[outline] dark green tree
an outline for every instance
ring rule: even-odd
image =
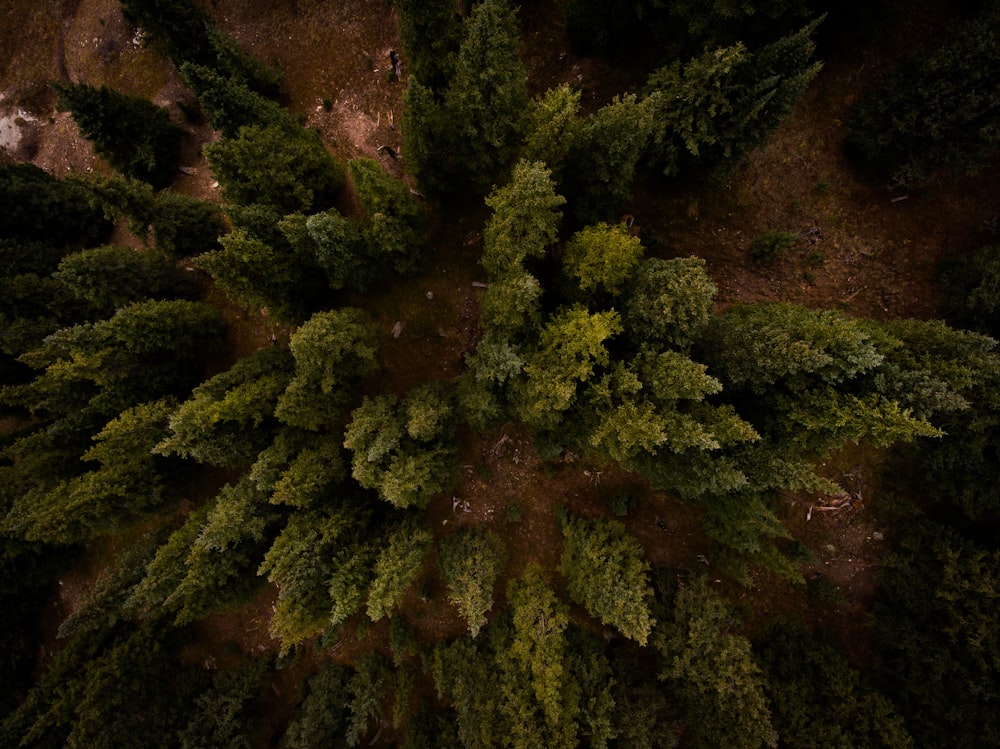
[[[397,0],[394,5],[399,18],[400,34],[407,57],[404,61],[410,73],[431,88],[437,90],[445,88],[452,77],[456,57],[462,38],[462,25],[456,17],[455,4],[449,0]]]
[[[778,735],[773,727],[764,689],[764,679],[759,667],[754,660],[749,640],[738,632],[738,623],[717,593],[711,589],[704,577],[690,579],[675,595],[673,620],[660,626],[653,643],[662,656],[664,664],[660,675],[679,696],[684,704],[686,721],[696,747],[731,747],[757,749],[763,746],[774,747],[778,745]]]
[[[692,257],[666,260],[651,257],[640,264],[624,306],[623,314],[626,334],[636,342],[657,348],[667,346],[681,350],[687,350],[704,332],[711,318],[717,287],[708,275],[704,260]]]
[[[295,331],[290,341],[290,349],[295,361],[295,372],[284,393],[279,397],[275,414],[285,424],[315,431],[331,428],[351,403],[353,384],[361,377],[377,369],[377,342],[375,328],[367,313],[357,308],[345,308],[341,310],[317,313]]]
[[[345,179],[344,168],[338,159],[328,152],[315,132],[303,129],[292,132],[279,124],[241,126],[236,135],[206,146],[206,156],[227,201],[245,205],[258,204],[273,206],[285,213],[325,210],[332,205]]]
[[[242,127],[256,126],[265,127],[273,125],[283,127],[292,132],[299,127],[292,118],[277,102],[252,90],[246,81],[229,76],[213,68],[186,62],[180,69],[184,80],[197,97],[203,112],[214,129],[220,131],[224,138],[235,138]]]
[[[505,0],[484,0],[475,7],[465,25],[465,36],[457,56],[454,75],[444,100],[451,130],[452,157],[459,171],[481,187],[487,187],[501,176],[504,169],[510,166],[523,132],[523,114],[528,102],[526,83],[527,73],[518,56],[519,33],[515,12]]]
[[[53,84],[58,94],[57,105],[60,109],[70,111],[84,136],[93,143],[97,153],[107,159],[112,166],[126,176],[146,181],[156,187],[164,187],[176,173],[179,154],[179,141],[183,131],[171,122],[167,111],[143,99],[126,95],[103,86],[94,87],[84,83],[73,84]]]
[[[298,707],[296,716],[287,728],[281,742],[282,749],[309,749],[324,745],[334,745],[338,741],[343,741],[347,722],[346,707],[349,697],[348,690],[349,670],[343,666],[328,664],[306,682],[307,691]]]
[[[42,242],[55,246],[93,246],[110,234],[111,224],[105,219],[101,208],[94,199],[93,191],[85,183],[57,179],[31,163],[0,167],[0,240],[13,239]]]
[[[363,487],[377,490],[381,498],[399,508],[423,507],[435,496],[446,489],[453,477],[455,466],[455,450],[452,442],[455,426],[454,396],[443,383],[431,381],[413,388],[402,400],[388,394],[365,399],[353,412],[345,436],[344,444],[352,453],[352,475]]]
[[[94,436],[94,446],[80,457],[87,464],[100,464],[96,468],[61,482],[42,496],[29,495],[13,506],[4,521],[4,529],[28,540],[56,544],[70,544],[86,541],[111,532],[159,507],[166,493],[165,462],[152,454],[152,448],[165,434],[166,418],[173,406],[172,401],[154,401],[125,411]]]
[[[221,249],[198,256],[195,261],[198,267],[208,272],[231,299],[247,309],[262,310],[282,321],[293,322],[303,318],[322,291],[322,274],[312,254],[281,241],[270,242],[260,238],[246,228],[236,227],[232,232],[220,238]]]
[[[248,85],[256,91],[272,98],[278,98],[281,93],[281,78],[280,73],[241,51],[232,39],[216,29],[209,15],[191,0],[121,0],[125,15],[140,26],[179,68],[188,63],[210,67],[226,77],[235,79]]]
[[[94,317],[110,317],[119,309],[132,303],[153,299],[193,299],[197,293],[193,280],[185,276],[168,258],[154,251],[142,251],[127,247],[108,245],[71,254],[63,258],[53,276],[91,309]]]
[[[399,522],[388,534],[384,540],[373,570],[374,574],[369,591],[366,606],[367,614],[372,621],[376,622],[385,617],[391,618],[405,593],[419,575],[424,560],[432,546],[432,534],[424,528],[411,516]]]
[[[955,173],[972,173],[984,167],[1000,147],[1000,101],[996,95],[996,81],[1000,73],[1000,46],[997,42],[996,31],[1000,10],[995,3],[985,3],[979,15],[957,23],[937,47],[901,64],[859,101],[848,124],[847,149],[863,167],[894,185],[903,186],[920,183],[936,169],[945,168]]]
[[[1000,742],[1000,727],[994,707],[1000,692],[1000,679],[998,631],[994,624],[1000,599],[997,594],[1000,571],[1000,553],[961,536],[953,530],[929,525],[909,537],[905,546],[884,560],[883,584],[887,599],[875,609],[874,625],[879,641],[875,673],[891,693],[919,747],[943,742],[956,747],[986,746]]]
[[[227,371],[214,376],[194,389],[190,397],[171,414],[169,420],[169,435],[156,446],[156,453],[163,455],[175,455],[216,466],[237,467],[249,465],[270,441],[277,424],[274,414],[277,399],[284,391],[292,375],[293,359],[285,349],[273,347],[240,359]]]

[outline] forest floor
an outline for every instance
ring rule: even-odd
[[[987,229],[1000,211],[1000,168],[957,181],[945,176],[910,194],[898,194],[860,179],[843,156],[843,123],[854,101],[884,68],[946,18],[938,3],[922,2],[926,12],[907,12],[898,26],[861,49],[818,49],[826,64],[788,120],[721,185],[695,193],[640,184],[629,210],[651,255],[703,257],[719,289],[718,305],[778,299],[878,319],[937,316],[939,260],[997,240]],[[368,156],[401,175],[401,164],[378,150],[383,145],[401,151],[400,120],[403,86],[388,77],[389,51],[401,49],[391,3],[301,0],[213,0],[210,9],[219,26],[254,54],[284,70],[291,110],[320,131],[330,148],[345,158]],[[579,513],[607,513],[611,498],[626,491],[639,500],[624,520],[654,563],[701,568],[720,580],[713,547],[701,530],[698,510],[650,490],[633,476],[566,456],[558,461],[541,460],[523,428],[510,424],[487,435],[465,435],[462,478],[454,493],[434,501],[428,519],[439,533],[454,525],[472,523],[497,527],[508,540],[515,569],[540,556],[552,566],[561,543],[552,508],[559,503]],[[105,84],[173,107],[185,95],[175,70],[147,48],[121,15],[118,0],[13,0],[0,6],[0,118],[20,130],[13,157],[32,161],[57,175],[106,170],[66,113],[56,112],[48,81],[69,79]],[[877,516],[881,454],[861,446],[828,457],[826,469],[855,499],[836,511],[810,510],[821,498],[787,496],[780,514],[806,550],[800,569],[807,579],[826,578],[835,589],[818,597],[763,572],[752,573],[749,586],[731,590],[756,623],[789,609],[832,628],[851,653],[864,656],[865,611],[876,590],[879,559],[892,537]],[[478,337],[478,239],[486,208],[473,204],[434,219],[429,260],[422,275],[385,285],[363,301],[381,325],[386,366],[371,388],[399,392],[424,378],[455,379]],[[533,91],[563,80],[581,86],[588,109],[604,103],[625,84],[603,61],[575,56],[566,48],[555,1],[524,17],[524,56],[532,72]],[[265,625],[272,594],[266,590],[245,609],[206,619],[205,642],[235,642],[246,651],[275,651]],[[187,140],[176,190],[216,198],[217,188],[200,152],[213,133],[202,126]],[[440,595],[427,604],[414,595],[407,608],[418,631],[432,639],[460,632],[461,624]],[[234,357],[248,353],[289,332],[229,307]],[[750,240],[769,230],[795,233],[797,245],[769,266],[754,264],[747,253]],[[52,606],[63,612],[71,609],[79,588],[90,585],[97,566],[90,563],[66,580]],[[398,321],[404,328],[397,338],[389,333]]]

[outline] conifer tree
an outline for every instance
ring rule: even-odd
[[[449,599],[458,609],[463,619],[468,623],[470,635],[475,638],[486,622],[486,615],[493,606],[493,587],[503,568],[504,547],[500,538],[490,531],[461,529],[449,536],[441,543],[439,561],[443,577],[449,588]]]
[[[568,594],[575,601],[584,605],[590,613],[605,624],[615,627],[627,637],[645,645],[656,621],[650,614],[652,591],[648,581],[649,565],[642,558],[642,549],[621,523],[608,519],[587,519],[565,515],[561,521],[564,544],[560,571],[566,576]]]
[[[70,111],[84,136],[93,142],[96,151],[125,176],[143,180],[158,188],[166,185],[175,174],[179,156],[179,141],[183,131],[171,122],[167,111],[143,99],[126,95],[103,86],[94,87],[84,83],[72,84],[54,84],[58,96],[57,105],[60,109]]]

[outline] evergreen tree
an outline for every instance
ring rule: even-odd
[[[655,622],[650,613],[651,588],[648,581],[649,565],[642,558],[642,550],[635,538],[628,534],[623,525],[615,520],[577,518],[566,515],[561,522],[564,544],[560,570],[566,576],[568,594],[575,602],[582,603],[590,613],[603,623],[615,627],[627,637],[645,645]]]
[[[157,188],[167,184],[175,174],[179,156],[179,141],[183,131],[171,122],[167,111],[143,99],[126,95],[103,86],[97,88],[84,83],[74,84],[53,84],[58,94],[57,106],[62,110],[69,110],[84,136],[93,143],[98,154],[106,158],[112,166],[126,176],[146,181]]]
[[[583,223],[607,220],[617,215],[623,203],[631,197],[631,189],[640,160],[647,151],[658,125],[655,101],[652,97],[641,100],[633,93],[614,99],[585,121],[568,156],[565,180],[568,195],[576,218]]]
[[[99,467],[63,481],[42,496],[27,496],[13,506],[4,521],[4,529],[28,540],[56,544],[70,544],[89,540],[117,529],[159,506],[166,492],[163,461],[152,456],[152,448],[164,435],[167,415],[174,405],[169,401],[154,401],[125,411],[94,436],[94,446],[80,457],[85,463],[98,463]]]
[[[93,191],[85,184],[68,180],[58,180],[31,163],[0,167],[0,240],[13,239],[42,242],[55,246],[69,245],[83,247],[92,246],[110,234],[111,225],[94,199]]]
[[[369,592],[366,607],[369,618],[376,622],[385,617],[391,617],[407,590],[418,576],[424,559],[430,550],[432,542],[432,534],[418,525],[414,518],[406,518],[390,531],[384,542],[374,568],[374,575]]]
[[[983,168],[1000,147],[1000,101],[996,94],[996,81],[1000,72],[1000,51],[996,30],[1000,12],[995,3],[986,3],[978,15],[956,24],[939,46],[898,66],[858,102],[848,124],[847,150],[868,170],[898,186],[914,185],[927,178],[934,169],[944,167],[956,173],[973,173]]]
[[[163,455],[176,455],[216,466],[237,467],[249,465],[270,440],[273,430],[277,426],[274,411],[278,397],[285,389],[291,377],[292,359],[285,349],[271,348],[240,359],[227,371],[214,376],[194,389],[190,398],[169,416],[169,436],[156,446],[156,452]]]
[[[565,245],[563,258],[564,270],[578,285],[584,293],[604,292],[613,296],[617,295],[635,272],[642,258],[643,249],[639,238],[632,236],[623,224],[613,225],[602,223],[586,227],[575,234]]]
[[[381,498],[399,508],[422,507],[447,487],[453,476],[455,455],[452,439],[455,427],[453,396],[443,384],[432,381],[414,388],[400,401],[389,394],[366,399],[354,412],[346,431],[344,444],[352,453],[352,475],[363,487],[377,490]]]
[[[583,126],[583,120],[579,115],[581,92],[575,91],[567,84],[562,84],[533,99],[527,110],[524,142],[520,152],[520,158],[528,163],[539,161],[545,164],[557,178],[561,175],[563,166],[577,139]]]
[[[443,578],[449,589],[449,599],[458,609],[463,619],[468,623],[470,635],[475,638],[486,622],[486,615],[493,606],[493,587],[498,577],[503,570],[504,550],[503,542],[493,532],[473,529],[461,529],[446,537],[440,548],[439,562]]]
[[[236,135],[205,146],[205,155],[227,201],[245,205],[258,204],[273,206],[284,212],[325,210],[331,206],[345,179],[344,169],[339,160],[328,152],[315,132],[302,129],[292,132],[278,124],[254,125],[240,127]]]
[[[687,724],[693,736],[693,745],[699,747],[744,747],[748,749],[777,746],[778,737],[773,727],[764,692],[764,683],[760,669],[753,658],[749,641],[735,631],[737,624],[723,602],[702,577],[690,581],[675,594],[673,620],[659,631],[653,643],[665,661],[660,676],[678,693],[684,704]]]
[[[193,281],[183,275],[169,259],[158,253],[119,246],[108,245],[71,254],[62,259],[53,277],[89,306],[95,317],[111,317],[116,310],[129,304],[150,299],[194,298],[197,294]]]
[[[445,107],[451,126],[450,138],[454,162],[460,174],[467,175],[476,184],[484,187],[496,180],[511,163],[523,132],[522,117],[528,101],[526,86],[526,69],[518,57],[519,34],[515,12],[505,0],[483,0],[473,10],[465,26],[465,36],[457,56],[454,75],[444,99]]]
[[[640,264],[631,289],[624,306],[623,314],[627,335],[639,344],[648,344],[656,348],[667,346],[684,350],[698,340],[710,321],[717,287],[707,274],[704,259],[691,257],[666,260],[651,257]]]
[[[275,413],[280,420],[286,424],[314,431],[330,428],[351,403],[353,382],[377,369],[377,344],[375,328],[367,313],[357,308],[345,308],[341,310],[317,313],[295,331],[289,344],[295,363],[295,373],[284,392],[279,397]]]
[[[306,681],[307,691],[298,707],[296,716],[286,729],[281,745],[283,749],[312,749],[317,746],[334,745],[338,740],[342,740],[347,721],[346,708],[349,697],[347,689],[349,671],[345,666],[327,665]]]
[[[397,0],[394,5],[399,18],[399,27],[404,49],[408,56],[406,63],[412,75],[434,90],[444,89],[452,77],[456,55],[462,39],[462,24],[456,19],[455,4],[449,0]]]
[[[529,426],[551,430],[557,427],[563,415],[577,400],[579,383],[584,383],[594,375],[596,368],[607,366],[611,358],[605,342],[622,330],[617,312],[590,313],[580,305],[557,312],[542,330],[536,348],[528,357],[524,368],[525,380],[517,386],[516,401],[520,416]]]
[[[220,238],[221,248],[196,257],[196,266],[208,272],[231,299],[246,308],[264,310],[283,321],[296,321],[305,316],[322,289],[320,273],[313,256],[283,242],[269,242],[256,236],[246,228],[237,227],[230,233]]]

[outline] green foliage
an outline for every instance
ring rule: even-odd
[[[234,41],[215,28],[210,17],[198,6],[190,0],[121,0],[125,15],[139,25],[180,69],[186,62],[214,69],[226,77],[235,79],[268,96],[275,98],[280,95],[281,85],[280,73],[270,68],[239,50]]]
[[[631,197],[631,187],[642,156],[648,149],[658,125],[655,103],[652,98],[640,100],[634,93],[616,98],[586,120],[568,156],[565,181],[576,218],[585,223],[608,219],[616,215],[622,204]]]
[[[451,134],[454,162],[478,185],[489,186],[511,162],[522,134],[522,117],[528,102],[526,87],[527,70],[518,58],[519,34],[515,12],[505,0],[483,0],[473,10],[465,26],[465,36],[456,58],[454,75],[444,100],[452,130]]]
[[[464,26],[464,36],[454,61],[448,54],[436,58],[437,70],[426,64],[426,80],[419,72],[409,79],[404,100],[404,147],[409,171],[415,175],[422,189],[439,193],[459,189],[469,182],[481,189],[502,178],[504,172],[512,163],[523,134],[523,115],[527,105],[526,70],[516,54],[519,42],[516,15],[505,0],[487,0],[476,5]],[[443,22],[444,7],[432,6],[428,13],[436,18],[429,22],[447,32],[448,25]],[[405,35],[408,19],[418,14],[403,5],[403,30]],[[447,46],[451,41],[444,35],[437,42]]]
[[[262,542],[277,516],[268,507],[265,496],[246,478],[233,485],[227,485],[207,504],[187,517],[182,526],[172,533],[147,566],[145,577],[129,596],[128,608],[137,612],[176,615],[177,624],[185,624],[244,599],[252,589],[255,572],[263,555]]]
[[[526,116],[525,135],[519,158],[528,162],[542,162],[558,175],[583,126],[583,121],[579,115],[581,92],[572,90],[568,84],[562,84],[533,99],[530,103]]]
[[[178,734],[179,746],[183,749],[205,749],[212,747],[231,749],[250,749],[251,745],[249,737],[258,707],[259,694],[271,669],[271,662],[263,658],[233,671],[221,671],[214,676],[210,688],[198,696],[195,702],[194,713],[189,722]]]
[[[704,259],[692,257],[667,260],[648,258],[639,265],[631,291],[625,302],[623,314],[627,335],[634,340],[657,347],[668,346],[683,350],[689,348],[701,335],[708,325],[713,312],[714,300],[717,288],[708,275]]]
[[[310,215],[292,214],[281,220],[278,226],[287,241],[300,252],[312,254],[319,267],[325,272],[329,286],[333,289],[352,288],[363,290],[370,284],[379,269],[370,256],[370,249],[363,231],[363,223],[344,216],[334,209],[330,210]]]
[[[455,426],[454,395],[441,383],[432,381],[414,388],[400,401],[388,394],[366,399],[355,409],[345,435],[344,445],[352,452],[352,475],[363,487],[377,490],[381,498],[399,508],[422,507],[448,486],[454,473],[455,454],[452,438]]]
[[[710,330],[711,362],[717,369],[723,382],[738,388],[747,388],[760,395],[767,388],[780,382],[784,387],[797,392],[820,385],[835,385],[879,366],[884,358],[877,345],[874,331],[868,326],[834,310],[817,311],[780,303],[735,306],[713,320]]]
[[[501,688],[504,696],[501,708],[511,726],[510,744],[519,747],[530,746],[533,741],[554,747],[575,747],[576,691],[566,672],[565,653],[567,646],[565,632],[569,622],[566,606],[558,600],[545,581],[540,568],[531,565],[522,577],[511,581],[507,592],[512,615],[512,639],[506,652],[498,654],[503,676]]]
[[[451,0],[395,0],[394,6],[399,19],[400,36],[409,59],[406,61],[413,76],[435,89],[443,88],[452,77],[456,55],[462,39],[462,25],[456,20],[455,5]]]
[[[760,143],[786,117],[822,66],[811,61],[815,46],[811,38],[821,18],[797,31],[751,53],[740,43],[727,48],[711,49],[682,65],[677,61],[652,73],[647,85],[651,92],[645,102],[654,112],[657,128],[652,144],[653,161],[669,175],[696,168],[708,173],[734,163]]]
[[[131,303],[152,299],[193,298],[197,292],[192,281],[184,276],[167,257],[151,251],[140,251],[127,247],[108,245],[71,254],[64,257],[53,277],[68,288],[76,297],[88,305],[96,317],[110,317],[117,310]]]
[[[615,627],[627,637],[645,645],[655,622],[650,613],[651,588],[648,581],[649,565],[642,559],[642,548],[619,521],[608,519],[590,519],[567,516],[562,521],[564,544],[560,568],[566,579],[568,593],[573,600],[584,605],[590,613],[605,624]]]
[[[170,417],[169,425],[170,435],[156,447],[156,452],[165,455],[176,455],[217,466],[236,467],[248,465],[269,442],[275,423],[274,411],[278,396],[284,391],[291,376],[292,358],[284,349],[270,348],[240,359],[227,371],[216,375],[196,388],[191,395]]]
[[[329,581],[335,570],[334,560],[345,538],[356,532],[358,521],[347,511],[337,509],[330,511],[302,511],[293,514],[266,554],[257,574],[264,576],[278,588],[278,597],[271,619],[270,629],[272,636],[281,642],[283,651],[321,633],[328,625],[333,604],[329,592]]]
[[[44,242],[54,245],[91,246],[110,233],[111,226],[94,200],[92,190],[83,183],[57,179],[30,163],[0,167],[0,239],[13,239]]]
[[[402,123],[403,145],[407,171],[412,175],[422,190],[434,193],[443,193],[451,186],[448,170],[447,150],[449,146],[447,130],[449,123],[441,102],[433,88],[423,85],[414,74],[408,80],[403,99],[403,114]]]
[[[561,213],[559,209],[566,200],[556,193],[550,170],[541,162],[520,161],[514,168],[510,182],[494,190],[485,202],[493,211],[484,230],[481,263],[492,279],[522,271],[526,258],[541,258],[557,238]]]
[[[977,331],[993,337],[1000,337],[1000,245],[984,246],[972,253],[954,259],[948,262],[942,275],[944,290],[942,304],[946,316],[952,325]]]
[[[386,172],[376,160],[365,158],[356,158],[349,163],[351,178],[359,201],[369,220],[366,231],[371,257],[378,258],[381,265],[391,263],[398,273],[414,268],[418,253],[423,249],[423,217],[421,209],[406,184]]]
[[[374,567],[374,578],[372,582],[366,606],[369,618],[376,622],[385,617],[391,617],[406,591],[419,574],[424,559],[430,550],[433,538],[429,531],[421,527],[412,518],[401,521],[389,534],[385,541]]]
[[[469,638],[462,638],[449,645],[440,642],[435,649],[432,667],[433,677],[439,698],[446,698],[454,714],[458,737],[461,746],[471,749],[491,749],[498,745],[498,739],[510,734],[500,714],[501,694],[488,644],[481,639],[478,646]],[[486,632],[499,639],[491,626]]]
[[[555,428],[563,415],[574,403],[577,397],[578,384],[591,378],[596,367],[608,366],[610,358],[605,342],[621,331],[619,316],[613,311],[592,314],[580,305],[558,312],[542,329],[537,346],[528,356],[524,369],[526,378],[517,395],[517,403],[520,416],[529,425],[538,428]]]
[[[997,23],[1000,13],[994,3],[987,3],[979,15],[956,24],[940,45],[900,65],[858,102],[849,121],[847,143],[849,151],[868,169],[898,186],[916,184],[928,178],[933,170],[943,167],[957,173],[972,173],[984,167],[1000,145],[1000,101],[997,97],[995,84],[1000,72],[1000,46],[997,42]]]
[[[789,250],[798,242],[799,236],[793,233],[773,231],[768,231],[752,240],[749,247],[749,252],[751,260],[759,264],[769,264]]]
[[[361,660],[350,680],[347,688],[350,696],[347,706],[350,714],[346,734],[346,746],[357,746],[366,734],[371,721],[380,715],[380,703],[387,693],[389,685],[389,677],[387,665],[384,659],[376,653],[370,653]]]
[[[58,93],[57,108],[71,112],[82,134],[94,144],[95,151],[125,176],[143,180],[158,188],[166,185],[176,173],[179,155],[179,141],[183,131],[171,122],[167,111],[143,99],[126,95],[103,86],[97,88],[84,83],[52,84]]]
[[[694,578],[677,592],[674,604],[673,620],[659,628],[653,643],[664,659],[660,678],[668,682],[684,703],[687,725],[693,735],[693,747],[744,747],[748,749],[777,746],[778,737],[771,722],[760,669],[754,661],[749,641],[735,631],[737,624],[723,602],[703,578]]]
[[[942,528],[928,527],[907,542],[903,549],[883,560],[882,582],[887,598],[875,611],[875,629],[879,639],[879,659],[875,671],[891,692],[919,747],[943,743],[956,747],[979,747],[1000,742],[1000,725],[994,708],[1000,691],[999,642],[995,621],[999,613],[1000,553]]]
[[[329,435],[318,436],[310,435],[306,444],[289,459],[272,486],[271,502],[299,508],[317,507],[333,499],[336,485],[346,478],[347,472],[342,449],[342,435],[336,432]]]
[[[335,746],[337,741],[342,741],[347,722],[346,708],[349,698],[348,686],[349,672],[344,666],[327,665],[307,681],[307,694],[300,704],[295,718],[287,728],[280,745],[284,749],[313,749],[320,746]]]
[[[284,393],[279,397],[275,414],[283,423],[315,431],[331,427],[352,401],[352,384],[359,378],[374,371],[377,366],[377,342],[375,328],[367,313],[357,308],[346,308],[339,310],[317,313],[297,329],[290,339],[290,349],[295,361],[295,372]]]
[[[310,255],[282,245],[265,241],[242,227],[236,227],[232,233],[220,238],[222,248],[199,256],[196,260],[197,266],[212,275],[216,282],[235,302],[249,309],[265,309],[280,320],[291,321],[301,319],[320,290],[314,261]]]
[[[303,130],[292,132],[278,124],[241,126],[236,135],[208,145],[204,149],[210,166],[228,201],[244,205],[259,204],[274,206],[284,213],[325,209],[331,206],[345,179],[344,168],[338,159],[329,153],[315,132]]]
[[[218,343],[221,332],[221,318],[216,311],[199,303],[184,301],[148,301],[121,308],[109,319],[64,329],[46,339],[41,347],[22,356],[24,362],[37,370],[44,370],[24,391],[33,410],[63,415],[86,405],[94,412],[108,418],[143,401],[187,390],[199,377],[202,359]]]
[[[29,496],[14,505],[4,522],[4,528],[26,539],[54,544],[69,544],[88,540],[116,529],[161,504],[166,483],[160,472],[163,463],[151,455],[152,448],[164,435],[167,415],[174,406],[171,401],[155,401],[127,410],[111,421],[93,437],[95,445],[81,456],[83,461],[100,463],[100,467],[61,482],[40,497]]]
[[[631,278],[639,265],[644,251],[639,238],[631,235],[624,224],[612,225],[601,223],[584,228],[576,234],[565,244],[563,262],[566,274],[575,280],[582,291],[587,292],[602,291],[616,296]]]
[[[236,137],[242,127],[259,126],[281,126],[293,135],[298,125],[276,102],[252,90],[246,81],[228,76],[209,67],[186,62],[180,69],[185,82],[196,95],[204,113],[214,129],[220,131],[225,139]]]
[[[156,248],[170,257],[176,259],[198,255],[216,248],[219,237],[228,232],[228,227],[220,208],[214,203],[164,189],[156,195],[150,226],[152,230]]]
[[[137,629],[117,627],[110,631],[77,638],[61,652],[23,704],[0,725],[0,738],[6,746],[88,748],[139,747],[156,745],[173,732],[175,716],[183,708],[175,693],[162,687],[170,683],[178,667],[173,652],[176,638],[164,634],[156,622],[150,622]]]
[[[758,647],[766,679],[765,689],[771,709],[773,724],[780,737],[781,745],[805,749],[825,749],[829,747],[856,747],[860,749],[907,749],[914,745],[901,718],[887,697],[868,686],[860,673],[833,647],[809,635],[800,624],[783,623],[774,627],[766,633]]]
[[[503,569],[505,552],[503,541],[491,531],[464,528],[447,536],[441,544],[439,562],[443,578],[449,589],[449,599],[469,626],[470,635],[475,638],[486,622],[486,615],[493,606],[493,587]]]

